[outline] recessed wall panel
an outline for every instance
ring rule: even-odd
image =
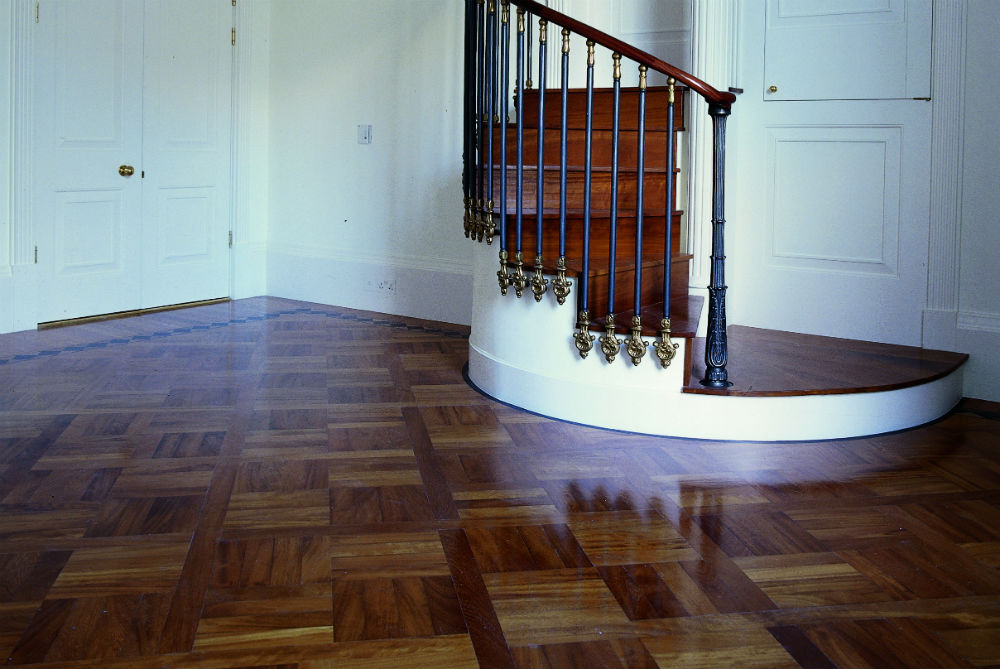
[[[768,238],[769,261],[775,265],[834,272],[894,275],[898,267],[900,140],[900,127],[842,127],[773,127],[768,129],[768,172],[770,176],[768,211]]]
[[[179,188],[175,189],[160,189],[159,194],[159,250],[159,261],[160,265],[171,264],[205,258],[209,253],[209,238],[212,227],[213,197],[213,189],[205,188]]]

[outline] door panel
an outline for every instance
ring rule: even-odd
[[[232,24],[232,6],[223,0],[147,0],[145,26],[144,169],[143,189],[145,241],[143,255],[143,307],[149,307],[229,295],[230,153],[232,50],[229,37]]]
[[[766,39],[764,91],[768,100],[883,99],[928,97],[930,93],[931,0],[767,0],[765,23]]]
[[[137,308],[140,301],[138,222],[141,210],[141,187],[136,176],[124,178],[118,172],[119,165],[137,163],[140,158],[140,112],[138,96],[126,94],[141,88],[141,6],[127,0],[96,0],[84,3],[68,0],[47,1],[36,34],[34,60],[35,151],[33,181],[33,218],[43,280],[37,317],[40,322]]]

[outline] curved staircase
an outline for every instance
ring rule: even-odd
[[[537,413],[584,424],[662,435],[741,440],[829,439],[896,430],[928,422],[948,412],[961,398],[963,355],[746,328],[734,328],[736,384],[729,380],[729,337],[725,309],[725,127],[735,96],[533,0],[467,0],[464,190],[464,234],[477,242],[474,264],[473,310],[468,373],[470,382],[494,398]],[[713,130],[711,269],[705,338],[695,338],[704,298],[690,295],[686,226],[693,225],[678,206],[678,133],[683,132],[693,97],[706,100]],[[586,38],[586,88],[569,88],[571,34]],[[609,88],[594,85],[595,44],[612,52],[614,77]],[[562,67],[559,87],[546,87],[546,48],[555,47]],[[621,86],[622,59],[638,69],[639,87]],[[539,89],[531,88],[526,66],[536,48]],[[663,74],[668,86],[646,86],[647,72]],[[538,21],[538,44],[525,35],[534,21]]]

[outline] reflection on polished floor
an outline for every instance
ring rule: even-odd
[[[518,667],[785,667],[994,666],[1000,664],[1000,405],[968,400],[936,424],[896,434],[831,442],[753,444],[643,437],[560,423],[506,407],[477,394],[462,379],[466,328],[271,298],[254,299],[54,330],[0,336],[0,644],[9,664],[69,667],[448,666]]]

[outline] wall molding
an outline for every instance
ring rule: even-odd
[[[968,311],[958,311],[957,326],[959,330],[984,332],[1000,334],[1000,313]]]
[[[32,142],[33,132],[33,84],[34,4],[29,0],[16,0],[14,7],[13,81],[12,98],[13,122],[12,132],[11,225],[11,265],[34,265],[34,242],[31,205],[33,178]]]
[[[251,140],[252,88],[252,31],[254,4],[251,0],[238,3],[234,11],[234,23],[238,36],[233,57],[232,108],[231,184],[232,192],[230,228],[233,232],[233,245],[248,242],[248,234],[251,190],[249,170],[241,166],[241,158],[248,155]]]
[[[965,80],[964,71],[966,40],[967,2],[962,0],[958,2],[933,3],[931,160],[929,236],[927,278],[927,310],[932,311],[957,311],[959,303],[960,243],[962,207],[962,180]],[[940,334],[924,330],[924,343],[954,348],[957,343],[952,336],[942,338]]]

